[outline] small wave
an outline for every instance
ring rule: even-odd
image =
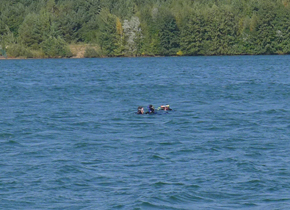
[[[88,147],[88,144],[86,143],[80,142],[82,143],[76,143],[74,146],[74,148],[84,148]]]
[[[167,158],[164,158],[158,155],[154,155],[153,154],[152,159],[162,159],[163,160]]]
[[[254,207],[259,206],[257,204],[253,203],[245,202],[247,203],[243,203],[244,206],[249,207]]]
[[[167,185],[178,186],[184,186],[185,184],[178,182],[167,182],[159,181],[153,184],[153,185],[158,187],[161,186]]]
[[[3,138],[12,138],[13,136],[13,134],[9,133],[0,133],[0,139]]]
[[[153,203],[147,202],[142,202],[141,206],[145,208],[153,208],[158,209],[159,206],[160,208],[160,206],[152,204]]]
[[[272,109],[265,111],[265,113],[270,114],[274,114],[278,112],[279,111],[275,109]]]
[[[175,202],[179,203],[183,203],[195,201],[202,201],[205,199],[201,197],[193,194],[191,193],[181,193],[183,194],[175,195],[170,196],[170,199]]]
[[[237,150],[237,147],[233,146],[225,146],[224,148],[228,150],[233,151]]]
[[[275,199],[267,198],[268,199],[264,199],[263,201],[268,202],[277,202],[290,201],[290,198],[279,198]]]
[[[176,208],[170,204],[167,203],[169,202],[164,201],[159,201],[159,198],[158,201],[155,202],[158,202],[158,204],[154,204],[153,202],[146,201],[142,202],[140,206],[142,210],[143,208],[146,209],[167,210],[167,209],[174,210],[182,210],[185,208],[180,208],[178,207]],[[133,209],[137,209],[139,208],[135,208]],[[160,205],[159,203],[160,202]],[[164,204],[161,204],[162,203]]]
[[[84,171],[82,170],[80,170],[80,168],[74,165],[63,165],[62,167],[61,165],[61,169],[60,167],[58,172],[59,174],[63,174],[78,173],[84,173]],[[63,161],[66,162],[70,162],[68,161]]]
[[[22,147],[23,145],[20,143],[14,140],[10,140],[6,141],[2,141],[2,144],[5,144],[11,146],[18,146]]]
[[[247,182],[248,183],[253,184],[257,183],[261,183],[261,180],[257,179],[254,179]]]
[[[19,143],[13,140],[10,140],[6,143],[8,144],[10,144],[15,145],[13,144],[21,145]]]
[[[266,110],[260,110],[252,112],[251,114],[274,114],[281,113],[285,113],[289,112],[289,110],[283,109],[270,109]]]
[[[181,142],[177,140],[176,141],[168,142],[160,142],[158,143],[159,145],[168,146],[181,144]]]
[[[221,159],[213,161],[216,163],[230,163],[237,162],[237,160],[233,158],[228,157],[228,158]]]

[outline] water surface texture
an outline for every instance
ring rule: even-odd
[[[255,209],[290,209],[290,56],[228,56],[220,57],[113,58],[94,59],[0,60],[0,209],[10,210],[19,209],[145,209],[179,209]],[[144,106],[146,112],[149,103],[156,107],[169,103],[173,111],[167,113],[163,111],[155,115],[136,115],[137,107]]]

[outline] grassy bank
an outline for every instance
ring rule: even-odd
[[[17,44],[11,45],[6,47],[5,53],[1,53],[0,55],[0,59],[17,59],[38,58],[85,58],[102,57],[106,57],[102,55],[100,47],[97,45],[79,43],[77,44],[73,44],[67,45],[67,48],[65,49],[65,53],[63,53],[63,56],[58,54],[54,52],[51,53],[51,55],[47,55],[42,48],[38,49],[30,49],[23,46]],[[51,51],[54,49],[47,49]]]

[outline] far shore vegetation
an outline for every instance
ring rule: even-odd
[[[0,9],[0,58],[67,58],[120,57],[155,56],[173,56],[222,55],[256,55],[279,54],[290,54],[290,0],[116,0],[1,0]]]

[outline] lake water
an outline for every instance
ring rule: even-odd
[[[137,58],[73,59],[0,60],[0,209],[86,209],[176,209],[180,210],[185,209],[290,209],[290,56],[226,56],[222,57],[183,57]],[[170,104],[171,112],[160,111],[154,115],[136,115],[137,107],[143,105],[146,112],[149,104],[153,104],[156,108],[161,105]]]

